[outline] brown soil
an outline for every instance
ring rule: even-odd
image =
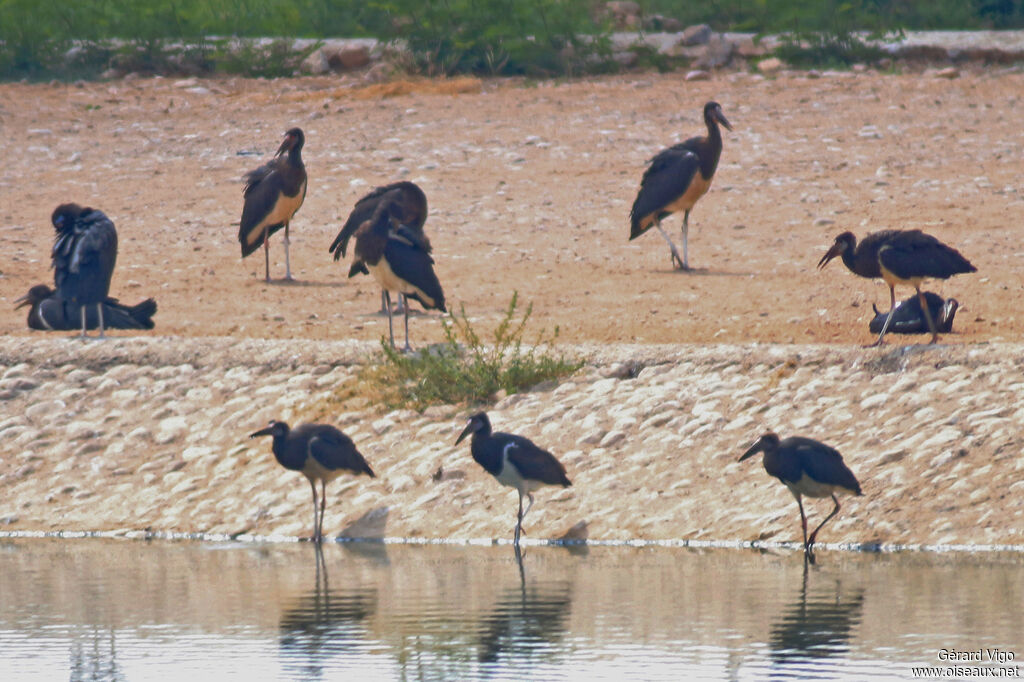
[[[348,264],[333,262],[326,250],[356,200],[373,186],[405,178],[421,184],[430,200],[427,228],[449,304],[488,324],[499,317],[515,289],[533,308],[537,328],[559,326],[563,340],[574,342],[736,342],[860,344],[870,341],[871,303],[889,304],[885,285],[857,278],[836,261],[819,273],[814,267],[838,232],[919,227],[961,250],[980,271],[928,287],[962,302],[953,343],[1020,339],[1024,317],[1010,302],[1024,300],[1021,164],[1024,75],[1015,70],[964,72],[957,80],[912,75],[834,74],[815,79],[796,72],[770,80],[743,73],[719,75],[707,82],[685,82],[681,74],[620,76],[569,82],[472,81],[403,83],[369,89],[347,88],[336,79],[177,81],[149,79],[70,85],[0,84],[3,163],[0,174],[6,257],[0,263],[1,331],[27,335],[24,316],[9,306],[34,283],[49,282],[50,212],[59,202],[76,201],[102,209],[118,224],[120,252],[111,294],[131,303],[152,295],[159,303],[156,332],[162,335],[378,339],[387,327],[376,314],[380,290],[369,277],[346,279]],[[700,108],[709,98],[719,101],[732,123],[714,185],[691,215],[690,274],[672,271],[667,246],[655,231],[629,243],[627,216],[647,160],[662,147],[701,132]],[[264,283],[262,252],[241,260],[237,238],[243,173],[269,158],[287,127],[305,129],[309,193],[292,226],[292,269],[299,281]],[[441,338],[434,313],[411,320],[413,342],[419,345]],[[285,273],[281,238],[271,239],[272,276]],[[672,217],[666,227],[678,239],[680,218]]]

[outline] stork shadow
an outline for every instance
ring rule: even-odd
[[[257,284],[269,286],[288,288],[342,288],[348,286],[348,283],[344,281],[326,281],[304,280],[297,279],[289,280],[283,279],[273,279],[269,282],[261,279],[256,280]]]
[[[774,667],[783,668],[793,667],[795,673],[806,672],[808,664],[828,659],[845,657],[849,651],[849,643],[862,618],[864,602],[864,588],[857,588],[844,593],[837,578],[832,587],[824,586],[809,593],[808,584],[809,565],[805,560],[802,584],[795,600],[785,608],[781,616],[770,626],[769,633],[770,658]]]
[[[754,276],[754,273],[746,272],[736,272],[724,270],[713,270],[706,268],[691,268],[687,270],[682,270],[674,268],[668,270],[662,269],[654,271],[661,274],[675,274],[681,276],[706,277],[741,277],[745,278]]]
[[[316,568],[314,588],[302,594],[283,611],[279,620],[279,646],[283,654],[282,658],[300,679],[320,679],[324,673],[323,662],[350,652],[354,641],[364,639],[366,632],[363,622],[376,612],[378,599],[377,589],[358,586],[332,590],[329,585],[328,573],[322,547],[314,543]]]

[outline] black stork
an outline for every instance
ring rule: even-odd
[[[81,337],[86,338],[87,316],[85,310],[87,306],[96,306],[99,336],[104,337],[103,304],[108,295],[117,255],[117,233],[113,222],[101,211],[71,203],[58,205],[50,218],[57,234],[52,250],[52,265],[54,272],[57,295],[71,306],[76,306],[80,309]]]
[[[725,117],[719,104],[710,100],[704,107],[703,113],[708,132],[707,136],[694,137],[663,150],[653,157],[642,178],[641,185],[630,214],[631,224],[630,241],[646,232],[652,225],[656,227],[670,246],[673,265],[682,270],[688,270],[688,217],[695,204],[709,189],[722,152],[722,140],[719,123],[731,131],[732,127]],[[682,230],[683,240],[683,256],[681,260],[675,245],[661,226],[661,220],[680,210],[684,211]]]
[[[423,230],[428,213],[427,199],[424,191],[415,183],[408,181],[401,181],[376,188],[358,200],[343,226],[329,248],[336,262],[345,256],[348,243],[362,224],[372,218],[380,202],[390,202],[392,206],[392,217],[404,230],[407,235],[419,242],[423,250],[429,255],[433,249]],[[385,312],[386,301],[385,290],[382,289],[382,305],[381,312]],[[403,294],[399,294],[399,306],[404,307]]]
[[[795,436],[781,440],[774,432],[766,432],[738,460],[743,461],[759,452],[763,452],[763,465],[768,474],[779,479],[795,497],[800,511],[804,542],[805,556],[811,563],[815,562],[813,548],[818,532],[841,508],[835,492],[844,491],[857,495],[863,494],[855,476],[844,463],[841,454],[835,449],[816,440]],[[808,537],[807,522],[802,502],[802,496],[817,498],[831,497],[835,505],[832,511]]]
[[[465,428],[456,440],[456,446],[467,436],[472,434],[471,453],[474,460],[478,463],[502,485],[516,489],[520,495],[514,544],[518,548],[523,520],[534,502],[533,491],[544,485],[557,485],[568,487],[572,485],[566,474],[564,466],[549,452],[542,449],[525,437],[499,432],[494,434],[487,414],[480,412],[470,417]],[[525,493],[530,502],[523,510],[523,497]]]
[[[922,334],[930,331],[926,322],[919,297],[912,295],[897,305],[889,328],[889,333],[906,334]],[[954,297],[944,300],[938,294],[929,291],[923,293],[930,314],[935,322],[937,330],[941,333],[948,333],[952,331],[953,322],[960,303]],[[880,312],[876,306],[872,304],[875,316],[869,323],[869,331],[879,334],[889,314]]]
[[[322,542],[322,531],[326,500],[326,484],[344,472],[356,474],[366,474],[373,478],[375,474],[349,437],[331,425],[311,423],[303,424],[291,430],[287,423],[280,421],[271,421],[267,427],[251,434],[250,439],[268,435],[273,437],[272,450],[276,460],[287,469],[300,472],[307,478],[311,486],[314,506],[314,530],[312,538],[314,542]],[[316,481],[320,481],[321,489],[318,512]]]
[[[819,270],[837,256],[841,256],[843,262],[850,271],[864,278],[882,278],[890,287],[890,310],[878,338],[871,346],[880,345],[896,310],[894,287],[898,284],[906,284],[914,287],[920,300],[922,311],[932,336],[930,343],[935,344],[938,338],[938,331],[921,290],[921,283],[928,278],[947,279],[955,274],[975,272],[976,268],[956,250],[933,237],[918,230],[885,230],[869,234],[858,243],[852,232],[845,232],[836,237],[833,245],[818,263]]]
[[[78,306],[70,304],[48,286],[41,284],[32,287],[27,294],[16,300],[16,308],[30,306],[27,321],[29,328],[39,330],[75,330],[83,327],[81,316],[82,311]],[[151,297],[134,306],[123,305],[117,299],[106,297],[96,308],[86,307],[84,327],[89,330],[98,328],[100,316],[107,329],[151,329],[155,326],[152,318],[157,310],[157,304]]]
[[[289,222],[304,202],[307,185],[307,176],[301,153],[304,143],[304,132],[297,127],[288,130],[282,143],[271,161],[245,175],[244,202],[239,232],[239,239],[243,258],[257,250],[262,244],[265,252],[265,278],[269,283],[269,236],[284,227],[285,231],[284,241],[286,260],[286,280],[291,280],[289,248]]]
[[[391,202],[381,201],[377,206],[372,217],[361,224],[355,234],[354,260],[347,276],[352,277],[360,273],[372,274],[384,290],[385,304],[388,315],[390,343],[394,347],[393,326],[389,292],[393,291],[419,301],[425,309],[436,309],[446,312],[444,293],[433,268],[434,261],[429,252],[429,244],[395,220]],[[408,332],[408,304],[404,311],[405,333],[405,351],[411,350]]]

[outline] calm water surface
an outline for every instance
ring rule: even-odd
[[[352,543],[325,546],[320,562],[311,544],[254,544],[76,539],[0,540],[0,680],[84,680],[549,679],[913,679],[915,666],[950,667],[939,651],[997,650],[1017,660],[964,664],[991,667],[1024,667],[1024,556],[1017,554],[867,554],[819,551],[819,565],[805,570],[800,554],[730,549],[529,547],[519,564],[511,547],[429,546]]]

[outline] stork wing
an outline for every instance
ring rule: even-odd
[[[541,481],[546,484],[567,486],[571,484],[566,475],[565,468],[551,453],[538,447],[531,441],[523,437],[509,434],[494,434],[512,442],[505,450],[508,459],[516,468],[524,478]]]
[[[664,216],[666,207],[684,194],[699,169],[699,158],[694,152],[679,145],[677,145],[661,152],[652,159],[651,164],[643,176],[640,189],[634,202],[630,215],[632,223],[631,239],[646,231],[654,220]]]

